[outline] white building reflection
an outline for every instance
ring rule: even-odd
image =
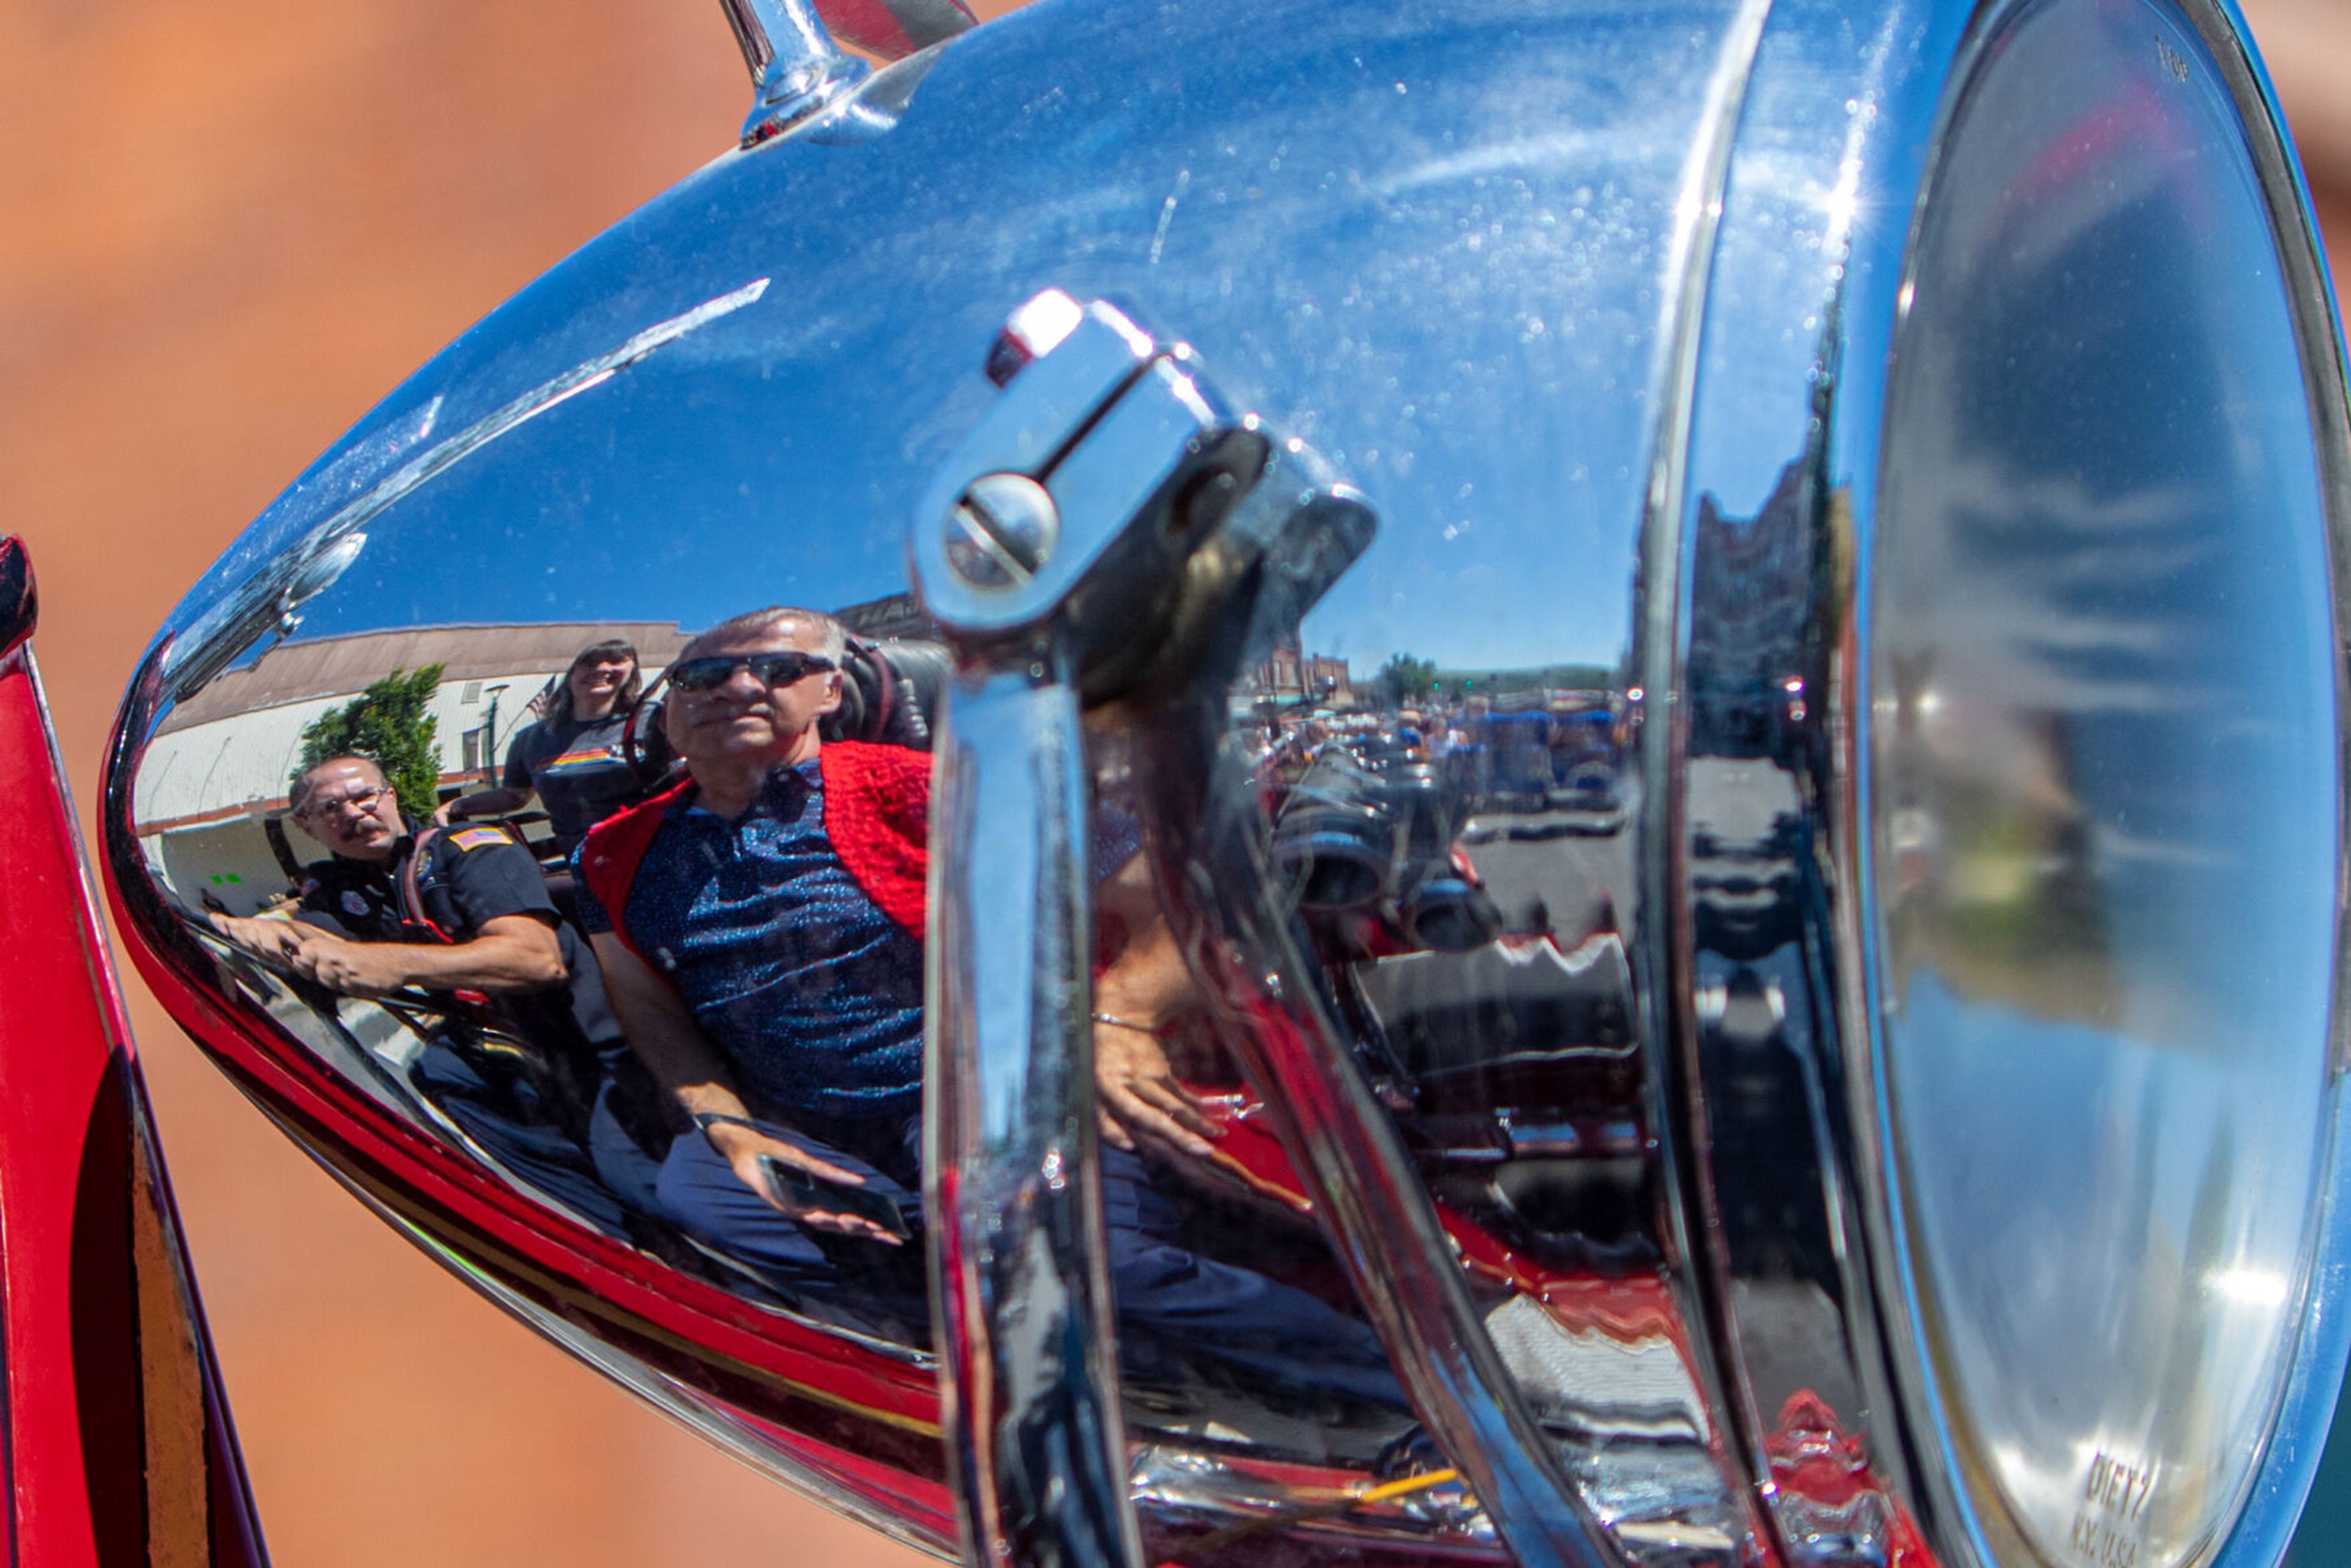
[[[648,681],[664,667],[689,634],[673,622],[580,622],[451,625],[316,639],[275,646],[249,664],[224,672],[165,718],[138,772],[133,793],[133,824],[149,864],[189,909],[212,903],[234,915],[252,914],[282,894],[319,847],[287,836],[287,793],[308,726],[391,673],[442,665],[441,677],[430,703],[442,792],[478,787],[499,769],[508,740],[536,717],[529,705],[586,645],[615,637],[634,644]],[[413,815],[430,811],[430,802],[402,802]]]

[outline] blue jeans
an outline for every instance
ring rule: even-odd
[[[1103,1145],[1101,1151],[1103,1205],[1114,1311],[1123,1334],[1139,1329],[1186,1352],[1206,1355],[1300,1389],[1333,1393],[1401,1411],[1409,1408],[1381,1345],[1369,1326],[1315,1296],[1259,1273],[1202,1256],[1182,1241],[1183,1207],[1154,1184],[1145,1163],[1132,1152]],[[868,1305],[926,1329],[928,1318],[921,1249],[806,1231],[747,1187],[701,1134],[678,1136],[661,1167],[655,1191],[662,1213],[690,1235],[800,1290],[848,1304]],[[761,1122],[762,1132],[854,1174],[899,1204],[921,1240],[920,1115],[854,1121],[808,1117],[799,1128]]]

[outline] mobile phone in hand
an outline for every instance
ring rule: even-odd
[[[758,1162],[773,1195],[792,1208],[852,1215],[864,1218],[900,1239],[911,1239],[911,1229],[898,1204],[886,1195],[858,1186],[820,1180],[804,1169],[768,1155],[760,1155]]]

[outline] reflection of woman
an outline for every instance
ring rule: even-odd
[[[555,847],[568,855],[597,821],[645,798],[648,791],[626,757],[622,737],[643,687],[635,649],[627,642],[615,639],[595,643],[577,654],[542,718],[517,734],[507,751],[501,788],[460,797],[444,809],[447,821],[498,814],[517,810],[536,796],[549,815]],[[654,772],[668,759],[659,724],[644,725],[640,739]]]

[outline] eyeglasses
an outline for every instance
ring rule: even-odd
[[[359,790],[340,798],[307,800],[294,814],[299,818],[324,817],[341,809],[361,816],[370,814],[383,797],[391,791],[388,785]]]
[[[814,674],[832,672],[840,668],[836,662],[824,656],[794,650],[738,655],[712,655],[682,661],[669,667],[668,682],[678,690],[697,693],[713,691],[731,679],[737,669],[747,669],[761,684],[771,686],[789,685]]]

